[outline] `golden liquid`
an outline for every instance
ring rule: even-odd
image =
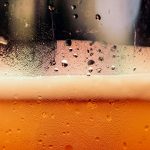
[[[34,78],[23,77],[19,78],[19,77],[0,78],[1,85],[0,86],[0,144],[0,149],[17,150],[41,150],[45,149],[62,150],[136,150],[148,150],[150,146],[150,97],[149,91],[150,89],[150,77],[147,75],[134,75],[130,76],[90,76],[92,77],[80,76],[40,77]]]

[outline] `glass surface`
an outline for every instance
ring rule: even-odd
[[[49,150],[47,149],[59,150],[148,150],[150,146],[150,87],[150,19],[150,0],[144,0],[59,0],[1,0],[0,5],[0,149],[5,150]]]

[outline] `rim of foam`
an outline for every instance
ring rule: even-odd
[[[150,100],[150,74],[142,74],[138,75],[104,75],[100,76],[94,75],[89,77],[85,76],[50,76],[28,77],[0,77],[0,100],[39,100],[37,99],[44,100],[85,100],[83,101],[90,100],[110,100],[131,99]]]

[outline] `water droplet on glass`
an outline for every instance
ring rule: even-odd
[[[101,16],[98,14],[97,13],[95,17],[96,19],[97,20],[101,20]]]
[[[71,5],[71,9],[74,10],[76,9],[76,5]]]
[[[125,142],[123,142],[123,149],[126,150],[127,148],[127,143]]]
[[[60,70],[58,68],[54,68],[54,71],[57,72]]]
[[[71,48],[69,48],[69,52],[72,52],[74,50]]]
[[[89,60],[88,63],[88,65],[92,65],[96,63],[95,62],[94,60]]]
[[[144,129],[145,131],[149,131],[149,125],[145,125]]]
[[[27,27],[28,29],[29,25],[26,21],[25,26],[26,29]]]
[[[100,141],[100,137],[96,137],[95,139],[96,141]]]
[[[8,43],[8,42],[4,37],[0,36],[0,46],[2,44],[3,45],[7,45]]]
[[[48,8],[51,12],[55,10],[54,4],[53,6],[52,4],[48,6]]]
[[[113,64],[111,67],[112,70],[115,70],[116,68]]]
[[[112,121],[112,119],[110,115],[107,115],[106,118],[108,122]]]
[[[91,76],[91,73],[89,72],[85,75],[90,76]]]
[[[136,68],[133,68],[133,71],[136,71]]]
[[[72,44],[72,43],[71,39],[69,39],[65,40],[66,47],[67,46],[71,46]]]
[[[42,118],[45,118],[43,119],[47,118],[47,115],[44,111],[42,114]]]
[[[42,139],[39,139],[38,142],[40,144],[42,144]]]
[[[101,61],[104,61],[104,57],[100,56],[102,57],[99,57],[100,62]]]
[[[73,18],[76,19],[78,18],[78,14],[73,14]]]
[[[73,147],[70,145],[66,145],[65,148],[65,150],[73,150]]]
[[[55,115],[53,114],[52,113],[50,117],[52,118],[50,119],[55,119]]]
[[[62,65],[63,67],[67,67],[68,65],[68,61],[64,59],[63,61],[62,59]]]
[[[52,148],[53,148],[53,145],[50,145],[47,147]]]
[[[101,73],[102,69],[100,68],[95,69],[97,70],[97,73]]]
[[[90,73],[94,70],[93,69],[92,67],[89,67],[88,70]]]
[[[77,55],[76,53],[72,55],[76,58],[78,57],[78,54]]]

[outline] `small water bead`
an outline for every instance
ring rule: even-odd
[[[74,50],[71,48],[69,48],[69,52],[72,52]]]
[[[65,148],[65,150],[73,150],[73,147],[70,145],[66,145]]]
[[[90,73],[93,72],[93,68],[91,67],[89,67],[88,70]]]
[[[91,73],[89,72],[85,75],[90,76],[91,76]]]
[[[54,68],[54,71],[57,72],[60,70],[58,68]]]
[[[99,57],[100,62],[101,61],[104,61],[104,57],[100,56],[102,57]]]
[[[107,114],[106,119],[108,122],[112,121],[112,119],[110,115],[108,115]]]
[[[61,60],[63,61],[61,62],[63,67],[67,67],[68,65],[68,61],[64,59],[65,60]]]
[[[78,14],[73,14],[73,18],[76,19],[78,18]]]
[[[91,65],[95,64],[95,61],[93,60],[89,60],[87,64],[90,65]]]
[[[97,73],[101,73],[102,69],[100,68],[95,69],[97,70]]]
[[[65,39],[65,45],[67,46],[71,46],[72,44],[72,43],[71,39],[67,39],[66,41]]]
[[[127,148],[127,143],[125,142],[123,142],[123,150],[126,150]]]
[[[115,70],[116,68],[113,64],[111,67],[112,70]]]
[[[76,58],[78,57],[78,54],[77,55],[76,53],[72,55]]]
[[[77,8],[76,5],[71,5],[71,9],[74,10]]]
[[[145,125],[144,129],[145,131],[149,131],[149,125]]]
[[[136,71],[136,68],[133,68],[133,71]]]
[[[98,14],[95,15],[96,20],[101,20],[101,16]]]
[[[48,6],[48,8],[51,12],[55,10],[55,6],[51,4],[51,5]]]

